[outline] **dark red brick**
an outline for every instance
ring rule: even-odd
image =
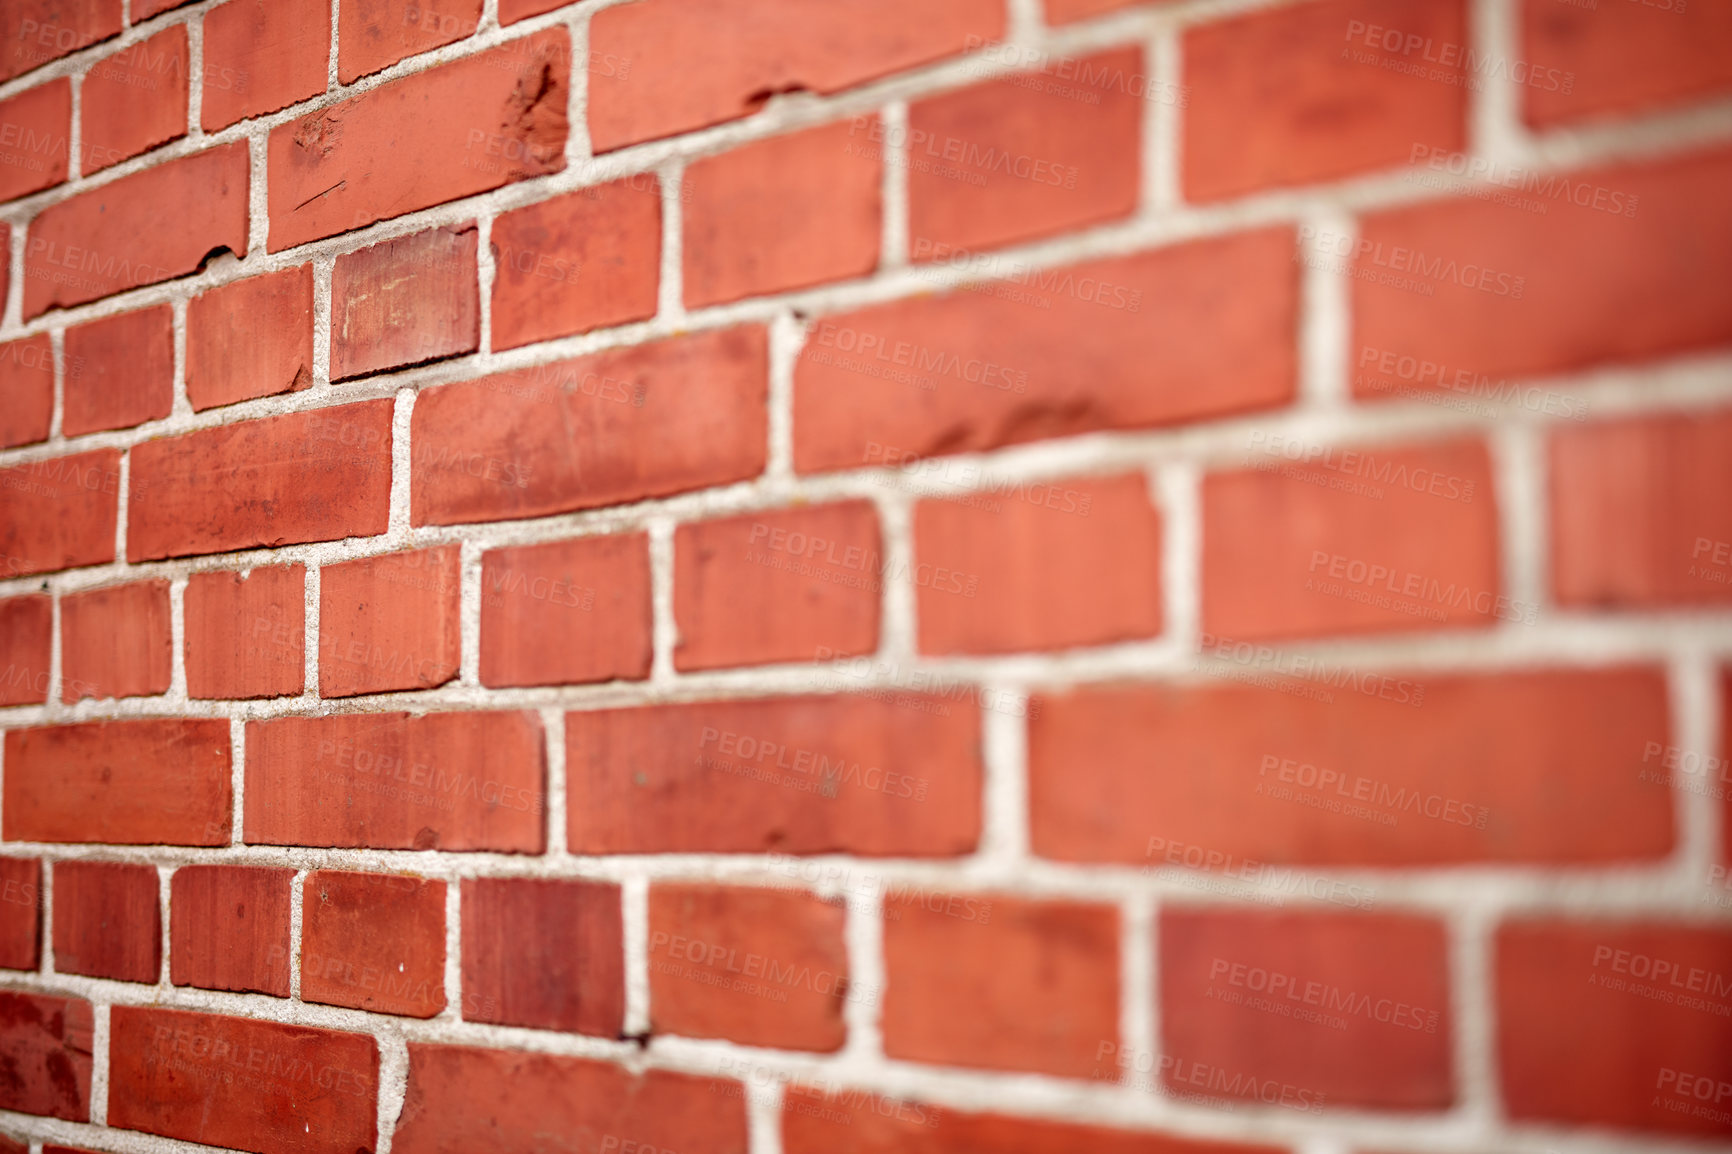
[[[518,878],[481,878],[462,880],[462,943],[463,1019],[470,1021],[566,1031],[615,1038],[623,1026],[625,983],[620,886],[612,883]]]
[[[52,598],[45,595],[27,595],[0,600],[0,663],[4,668],[0,675],[0,706],[42,704],[47,702],[52,652]]]
[[[303,892],[300,997],[305,1001],[419,1018],[433,1017],[445,1007],[446,882],[394,874],[385,875],[319,870],[307,875]]]
[[[160,695],[170,688],[173,661],[168,580],[157,579],[67,595],[61,601],[62,661],[62,700],[69,704],[86,697],[111,698]]]
[[[479,306],[475,225],[470,224],[399,237],[337,257],[332,275],[331,379],[344,380],[476,351],[479,340]]]
[[[53,865],[53,951],[55,972],[151,984],[160,981],[162,944],[159,877],[155,866],[95,861],[58,861]]]
[[[80,998],[63,998],[0,990],[0,1109],[81,1122],[88,1120],[94,1034],[92,1004]]]
[[[171,879],[170,932],[170,975],[172,983],[206,989],[262,993],[278,997],[290,996],[290,910],[293,869],[219,865],[188,865],[176,870]]]
[[[120,453],[110,448],[46,459],[0,471],[0,573],[12,577],[103,563],[114,560],[118,497]]]
[[[68,328],[64,335],[63,364],[64,373],[62,433],[69,437],[96,431],[125,428],[169,416],[173,403],[174,346],[172,306],[165,305],[116,315]]]

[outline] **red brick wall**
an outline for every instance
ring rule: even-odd
[[[354,1151],[630,1154],[1234,1154],[1621,1153],[1732,1142],[1732,862],[1725,721],[1732,689],[1732,6],[1703,0],[0,0],[0,925],[0,1149]]]

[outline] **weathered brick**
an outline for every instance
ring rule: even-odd
[[[0,10],[0,55],[0,81],[9,80],[89,45],[118,35],[123,28],[122,0],[13,0]]]
[[[188,118],[188,36],[185,24],[177,24],[133,44],[91,66],[81,84],[81,173],[90,174],[185,135]]]
[[[295,268],[233,282],[199,295],[188,302],[186,326],[186,385],[188,400],[195,411],[303,389],[312,384],[313,278],[311,263]],[[246,332],[246,340],[233,339],[236,331]]]
[[[162,305],[68,327],[64,336],[62,433],[69,437],[102,430],[125,428],[168,417],[173,407],[174,343],[172,306]]]
[[[71,113],[70,80],[60,79],[38,85],[0,103],[0,199],[9,200],[65,182],[69,169]]]
[[[46,459],[0,471],[0,572],[12,577],[103,563],[114,560],[120,453],[110,448]]]
[[[177,869],[171,878],[170,951],[171,983],[206,989],[261,993],[286,998],[290,992],[290,907],[293,869],[221,865],[189,865]]]
[[[0,449],[44,441],[49,437],[54,401],[54,364],[50,337],[46,333],[0,345]]]
[[[52,653],[52,598],[46,595],[26,595],[0,600],[0,663],[5,667],[0,676],[0,706],[47,703]]]
[[[62,659],[62,700],[69,704],[86,697],[115,698],[158,695],[170,688],[173,660],[168,580],[156,579],[67,595],[61,601]]]
[[[216,571],[191,574],[184,596],[187,693],[193,698],[255,698],[299,695],[304,687],[304,565],[254,569],[249,573]]]
[[[456,677],[460,661],[460,546],[450,545],[355,560],[323,567],[320,576],[320,696],[327,698],[435,687]]]
[[[300,997],[305,1001],[419,1018],[433,1017],[447,1005],[444,990],[446,883],[396,874],[382,875],[320,870],[308,874],[303,891]]]
[[[42,861],[0,856],[0,968],[35,972],[39,968],[42,930]]]
[[[387,67],[404,58],[472,35],[478,26],[482,11],[482,0],[353,0],[339,10],[338,76],[343,84]]]
[[[160,890],[157,869],[150,865],[92,861],[60,861],[53,864],[53,951],[55,972],[156,985],[161,976],[161,943]]]
[[[0,1068],[7,1076],[0,1080],[0,1109],[81,1122],[89,1119],[89,1107],[94,1023],[91,1004],[83,999],[46,996],[0,990]]]
[[[241,120],[274,112],[326,91],[330,32],[330,6],[321,0],[230,0],[207,11],[203,23],[204,66],[201,123],[206,132],[220,129]]]
[[[623,1026],[625,987],[620,887],[612,883],[559,879],[467,878],[462,881],[462,971],[464,1020],[618,1037]]]
[[[396,238],[337,257],[332,275],[331,379],[342,380],[472,352],[479,347],[479,306],[475,225],[468,224]]]
[[[486,686],[551,685],[647,678],[652,660],[652,618],[648,536],[641,533],[594,537],[486,551],[482,557],[480,679]]]

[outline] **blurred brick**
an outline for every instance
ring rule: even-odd
[[[71,114],[70,80],[62,78],[33,87],[0,103],[0,200],[9,200],[65,182],[69,169]]]
[[[47,996],[0,990],[0,1059],[8,1076],[0,1082],[0,1109],[81,1122],[88,1121],[94,1023],[91,1003],[79,998]]]
[[[177,24],[91,65],[81,84],[81,172],[87,175],[185,135],[188,118],[188,36],[185,24]]]
[[[1691,102],[1722,97],[1732,91],[1732,6],[1665,0],[1573,6],[1550,0],[1522,0],[1522,51],[1531,61],[1529,81],[1521,87],[1525,122],[1541,128],[1581,120],[1644,114]]]
[[[150,984],[160,981],[162,944],[159,876],[154,865],[62,860],[53,864],[53,951],[55,972]]]
[[[867,654],[877,649],[884,556],[877,515],[870,501],[856,500],[681,524],[675,532],[674,608],[679,640],[674,653],[674,666],[682,671],[776,662],[810,662],[826,656]]]
[[[0,82],[9,80],[92,44],[118,35],[123,30],[122,0],[10,0],[0,11],[0,70]]]
[[[331,379],[337,381],[473,352],[479,347],[479,307],[475,225],[469,224],[399,237],[337,257],[332,276]]]
[[[45,333],[0,345],[0,449],[44,441],[49,437],[54,401],[54,364],[50,337]]]
[[[616,1039],[623,1027],[625,988],[620,886],[612,883],[520,878],[467,878],[462,881],[462,1017],[467,1021],[558,1030]]]
[[[878,265],[881,228],[881,146],[866,142],[882,130],[876,116],[832,124],[750,143],[717,156],[700,159],[686,168],[681,192],[691,198],[683,213],[683,280],[685,305],[692,308],[867,275]]]
[[[649,677],[652,657],[652,619],[648,536],[640,532],[489,550],[482,554],[480,660],[480,682],[489,687],[572,684]]]
[[[0,968],[34,972],[40,965],[42,925],[42,861],[0,856]]]
[[[64,335],[63,362],[64,382],[63,435],[71,437],[102,430],[125,428],[169,416],[173,403],[174,347],[172,305],[161,306],[123,313],[68,328]]]
[[[52,458],[0,470],[0,570],[9,578],[113,561],[115,550],[120,453],[112,448]]]
[[[320,572],[319,666],[320,696],[332,698],[398,690],[410,691],[442,685],[457,676],[460,660],[460,547],[456,544],[366,558],[324,566]]]
[[[304,688],[305,567],[298,564],[253,570],[249,573],[217,571],[190,574],[184,596],[187,693],[192,698],[258,698],[300,695]]]
[[[1134,6],[1140,3],[1152,3],[1156,0],[1044,0],[1045,13],[1048,24],[1059,24],[1071,22]]]
[[[171,878],[170,929],[170,974],[172,983],[206,989],[261,993],[286,998],[290,993],[290,906],[293,869],[219,865],[187,865],[176,870]]]
[[[203,23],[204,64],[201,123],[207,133],[244,119],[273,112],[326,92],[330,33],[330,6],[322,0],[230,0],[207,11]]]
[[[43,704],[47,702],[52,653],[52,598],[46,595],[25,595],[0,600],[0,663],[5,667],[0,679],[0,706]]]
[[[377,72],[406,57],[468,37],[476,31],[482,12],[482,0],[351,0],[339,9],[339,34],[338,77],[345,85],[364,75]]]
[[[387,875],[320,870],[309,873],[304,884],[300,997],[305,1001],[418,1018],[433,1017],[446,1006],[444,987],[446,882],[393,874]]]
[[[186,326],[186,387],[189,402],[195,411],[305,389],[312,384],[313,302],[313,276],[311,264],[233,282],[205,292],[188,302]],[[244,340],[233,339],[238,331],[247,334]]]
[[[62,658],[62,701],[71,704],[85,697],[117,698],[163,694],[170,688],[173,660],[168,579],[155,579],[63,596],[61,602]]]

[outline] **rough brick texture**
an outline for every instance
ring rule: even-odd
[[[446,883],[399,875],[381,875],[322,870],[308,874],[302,893],[301,997],[307,1001],[421,1018],[432,1017],[445,1007],[444,983]]]
[[[185,25],[175,25],[98,62],[86,75],[81,91],[81,170],[89,174],[185,135],[187,122],[189,45]]]
[[[457,674],[460,646],[458,612],[460,559],[455,545],[358,560],[324,568],[320,575],[320,693],[330,698],[399,690],[415,690],[443,684]]]
[[[160,979],[162,948],[159,877],[153,866],[89,861],[69,861],[56,864],[53,870],[54,902],[52,942],[56,972],[155,985]]]
[[[286,997],[290,991],[290,890],[294,871],[277,868],[193,865],[176,870],[171,881],[170,952],[170,977],[173,984]]]
[[[30,1114],[82,1122],[88,1120],[94,1023],[91,1003],[80,998],[44,996],[0,990],[0,1060],[8,1076],[0,1087],[0,1108]]]
[[[192,298],[187,309],[186,390],[192,408],[199,410],[307,388],[312,382],[313,308],[313,267],[309,265],[232,283]],[[243,341],[232,340],[232,334],[244,326],[249,338]]]
[[[202,79],[201,121],[205,131],[215,131],[242,119],[273,112],[323,92],[326,86],[330,21],[329,7],[321,8],[317,0],[230,0],[208,11],[203,23],[205,69]]]
[[[10,199],[53,186],[65,180],[69,171],[71,97],[69,81],[61,80],[38,85],[0,103],[0,161],[5,165],[0,174],[0,194]]]
[[[247,573],[220,571],[197,573],[189,577],[184,596],[187,693],[192,698],[254,698],[298,695],[305,683],[304,566],[292,565],[257,569]]]
[[[5,403],[0,415],[0,449],[44,441],[49,436],[54,405],[54,363],[51,345],[47,335],[8,343],[0,347],[0,399]]]
[[[68,596],[61,601],[63,701],[71,703],[85,697],[124,697],[157,695],[170,689],[173,661],[168,581],[152,580]]]
[[[332,275],[331,377],[340,380],[474,351],[478,346],[479,308],[476,267],[476,237],[473,227],[436,230],[362,249],[339,258]]]
[[[67,436],[128,427],[169,416],[173,403],[174,347],[172,310],[165,305],[68,328],[64,338],[64,404],[61,432]]]
[[[618,1037],[624,1021],[623,937],[619,886],[576,880],[503,879],[466,879],[462,886],[462,962],[465,1020]]]
[[[42,925],[42,863],[38,859],[0,858],[0,968],[25,971],[37,970],[40,960]]]
[[[642,534],[588,538],[488,551],[482,557],[480,663],[481,683],[490,686],[539,685],[642,679],[649,674],[652,657],[652,625],[648,539]]]

